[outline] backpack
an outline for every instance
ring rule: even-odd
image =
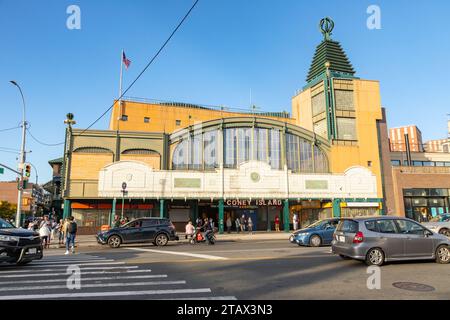
[[[77,231],[77,224],[75,222],[71,222],[68,224],[67,231],[67,232],[71,234],[75,234]]]

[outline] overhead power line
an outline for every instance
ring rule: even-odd
[[[59,146],[65,144],[63,143],[65,142],[59,143],[52,144],[43,142],[34,137],[30,130],[27,127],[27,131],[33,139],[33,140],[42,145],[47,146]]]
[[[3,132],[12,130],[20,128],[22,126],[18,126],[14,127],[5,129],[1,129],[0,132]]]
[[[196,0],[189,10],[187,12],[167,39],[156,53],[145,67],[139,74],[135,79],[126,89],[117,100],[120,100],[132,87],[137,81],[145,72],[159,55],[181,26],[188,17],[193,9],[194,9],[199,1],[200,0]],[[81,135],[88,130],[107,114],[114,106],[114,102],[106,111],[79,134]]]

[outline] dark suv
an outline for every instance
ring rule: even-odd
[[[160,246],[165,246],[169,240],[180,240],[176,233],[175,228],[171,221],[166,218],[139,218],[117,228],[113,228],[107,231],[99,232],[96,236],[98,244],[107,244],[112,248],[117,248],[122,244],[151,242],[155,245]]]
[[[6,221],[0,218],[0,262],[16,263],[20,265],[28,263],[34,260],[42,259],[43,255],[43,250],[39,234],[33,231],[22,229],[18,229]]]

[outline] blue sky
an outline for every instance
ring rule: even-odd
[[[318,30],[318,22],[322,17],[331,16],[336,24],[332,39],[340,41],[360,78],[381,81],[382,104],[387,108],[389,127],[416,123],[422,131],[425,140],[446,137],[446,114],[450,112],[450,96],[448,70],[450,35],[447,21],[450,10],[450,1],[356,0],[343,1],[263,0],[200,0],[197,7],[157,60],[129,92],[130,96],[249,108],[251,91],[253,102],[263,110],[272,111],[291,110],[290,100],[295,91],[303,86],[315,48],[323,38]],[[47,143],[63,142],[65,113],[74,112],[78,128],[85,128],[109,106],[118,93],[120,52],[123,47],[132,63],[124,78],[124,85],[130,82],[143,68],[193,2],[189,0],[91,0],[87,1],[45,0],[40,1],[0,0],[0,111],[0,130],[16,126],[21,120],[21,101],[18,91],[8,81],[14,79],[23,87],[27,102],[27,118],[34,136]],[[27,158],[38,168],[40,183],[51,179],[51,169],[46,161],[62,156],[63,147],[43,147],[28,137],[27,149],[32,151]],[[0,150],[20,149],[20,133],[19,129],[0,133]],[[370,30],[366,27],[367,7],[372,4],[380,5],[382,30]],[[74,4],[81,8],[81,30],[66,29],[67,7]],[[0,162],[16,168],[16,154],[0,151]],[[94,127],[100,129],[107,129],[109,115]],[[0,180],[14,179],[14,174],[5,173]]]

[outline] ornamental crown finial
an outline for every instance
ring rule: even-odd
[[[332,32],[334,28],[334,22],[330,17],[326,17],[322,19],[321,18],[320,24],[319,24],[321,32],[324,36],[324,40],[330,40],[331,38]]]

